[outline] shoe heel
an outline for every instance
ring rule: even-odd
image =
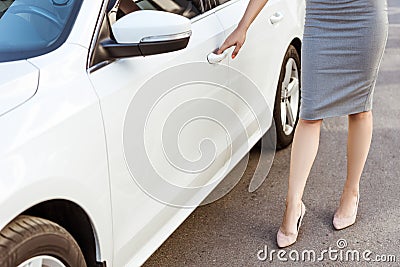
[[[290,233],[286,234],[281,231],[281,228],[279,228],[277,235],[277,244],[279,248],[283,248],[291,245],[295,243],[297,240],[298,235],[300,227],[301,227],[302,221],[305,214],[306,208],[303,202],[301,202],[301,213],[299,218],[297,222],[297,228],[296,226],[297,231],[294,233]]]

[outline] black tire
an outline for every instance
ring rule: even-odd
[[[57,259],[67,266],[72,267],[86,267],[85,259],[78,245],[72,236],[62,227],[50,221],[37,217],[21,215],[8,224],[0,233],[0,267],[15,267],[29,259],[38,256],[48,255]]]
[[[276,149],[279,150],[285,148],[291,144],[293,140],[294,132],[298,122],[299,118],[299,113],[301,93],[300,82],[301,66],[300,61],[300,57],[296,48],[292,45],[290,45],[285,55],[281,69],[276,95],[274,107],[274,112],[273,114],[275,123],[276,131]],[[295,121],[292,132],[289,134],[285,133],[281,116],[282,91],[282,84],[284,80],[285,76],[285,72],[286,66],[289,60],[289,59],[293,59],[297,65],[298,81],[299,81],[298,86],[299,90],[298,91],[298,100],[297,113],[295,117]]]

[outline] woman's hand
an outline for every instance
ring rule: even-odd
[[[237,27],[226,39],[219,49],[218,48],[217,54],[221,54],[222,53],[227,49],[233,46],[235,46],[235,48],[232,54],[232,59],[234,59],[243,45],[245,41],[246,37],[247,29],[241,27]]]

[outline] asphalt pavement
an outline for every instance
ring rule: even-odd
[[[356,266],[400,266],[400,233],[399,229],[400,217],[400,36],[400,0],[388,0],[390,28],[388,41],[374,94],[374,130],[371,148],[363,174],[361,183],[359,207],[356,224],[346,229],[337,232],[332,225],[332,216],[338,204],[346,172],[347,117],[342,117],[326,119],[322,124],[320,148],[305,189],[303,200],[308,208],[296,243],[280,252],[276,244],[276,236],[283,214],[289,167],[290,148],[277,152],[272,167],[266,180],[258,190],[252,193],[248,193],[248,186],[256,166],[259,152],[255,147],[250,152],[250,160],[243,178],[230,193],[213,203],[197,208],[187,219],[144,265],[148,267],[153,266]],[[377,260],[386,261],[378,264]],[[311,251],[315,252],[314,258]]]

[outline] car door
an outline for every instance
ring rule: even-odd
[[[269,0],[251,25],[247,32],[246,40],[237,57],[234,59],[229,58],[229,64],[232,73],[230,75],[232,85],[243,82],[240,73],[248,77],[254,84],[265,99],[264,106],[255,106],[257,118],[261,121],[265,120],[263,117],[267,113],[268,125],[270,125],[276,90],[276,84],[278,80],[283,57],[290,41],[289,36],[293,35],[293,30],[290,26],[290,13],[285,0]],[[219,6],[215,8],[215,13],[223,26],[227,36],[235,29],[243,15],[250,0],[219,0]],[[242,97],[250,99],[261,96],[255,93],[251,90],[241,90]],[[249,119],[254,118],[245,108],[237,111],[241,116]],[[298,1],[294,1],[289,4],[296,7]],[[229,54],[233,51],[232,47]]]
[[[190,17],[192,34],[188,45],[185,49],[164,54],[104,61],[94,60],[89,69],[89,76],[100,100],[107,142],[112,203],[114,246],[114,266],[136,266],[141,264],[177,227],[193,210],[213,186],[201,189],[223,169],[229,156],[227,148],[229,144],[226,137],[222,132],[223,128],[209,114],[219,114],[224,106],[218,107],[224,95],[220,88],[228,84],[227,58],[216,56],[216,63],[210,64],[206,58],[221,45],[225,37],[225,32],[215,14],[203,3],[198,14],[187,11],[192,1],[186,1],[187,6],[180,8],[185,1],[170,1],[136,1],[137,5],[142,9],[165,9],[170,12],[183,10],[183,15]],[[99,23],[98,40],[107,34]],[[126,134],[126,128],[139,130],[134,135]],[[95,44],[92,59],[97,57]],[[126,142],[135,143],[127,148]],[[214,142],[202,142],[207,138]],[[127,149],[131,152],[127,158]],[[161,197],[158,192],[164,193]]]

